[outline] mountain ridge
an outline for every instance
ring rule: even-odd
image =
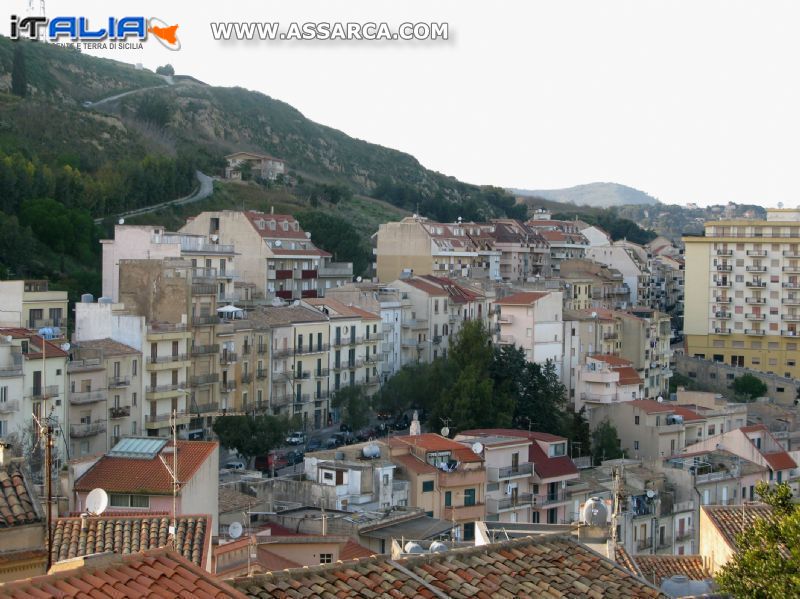
[[[622,184],[611,182],[594,182],[560,189],[534,190],[511,188],[506,190],[515,195],[525,197],[539,197],[548,200],[584,206],[608,208],[613,206],[634,205],[655,205],[660,202],[654,197],[640,190]]]

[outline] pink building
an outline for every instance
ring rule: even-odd
[[[218,480],[219,446],[217,442],[178,440],[177,447],[168,439],[153,437],[130,437],[122,440],[107,454],[101,457],[75,481],[72,491],[76,511],[84,511],[87,494],[95,488],[103,488],[109,496],[108,513],[121,512],[146,512],[172,513],[173,505],[173,464],[177,463],[178,489],[176,511],[177,515],[200,514],[211,514],[212,535],[218,534]]]

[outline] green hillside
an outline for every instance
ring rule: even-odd
[[[533,196],[562,203],[569,203],[580,206],[607,208],[616,206],[631,205],[654,205],[658,203],[657,199],[644,192],[631,187],[615,183],[590,183],[562,189],[542,190],[527,190],[515,189],[510,191],[521,196]]]

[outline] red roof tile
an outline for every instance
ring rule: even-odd
[[[603,362],[612,366],[632,366],[632,362],[619,356],[608,354],[593,354],[589,356],[592,359]]]
[[[620,374],[618,384],[621,385],[633,385],[642,383],[642,380],[638,372],[633,368],[629,366],[614,368],[614,370]]]
[[[763,424],[758,424],[754,425],[740,427],[740,430],[745,433],[757,432],[762,431],[768,431],[767,427]]]
[[[327,314],[331,319],[344,318],[360,318],[368,320],[381,320],[380,316],[351,304],[349,305],[337,300],[329,298],[310,298],[303,301],[318,308],[328,307],[334,311]]]
[[[630,557],[638,567],[638,571],[643,578],[660,586],[663,581],[675,575],[684,575],[690,580],[701,581],[713,578],[710,572],[703,564],[703,557],[699,555],[656,555],[638,554]]]
[[[413,447],[420,447],[430,451],[438,451],[462,449],[463,445],[455,441],[434,433],[423,433],[419,435],[409,435],[392,437],[393,441]]]
[[[27,339],[32,343],[28,353],[24,354],[25,358],[29,360],[42,358],[42,344],[46,344],[46,358],[57,357],[68,357],[68,353],[61,349],[59,345],[51,341],[47,341],[42,337],[29,329],[17,328],[1,328],[0,335],[5,335],[10,336],[15,339]]]
[[[63,599],[97,597],[109,597],[120,599],[150,597],[197,597],[219,599],[244,599],[247,595],[214,577],[176,553],[165,549],[158,549],[145,552],[126,555],[105,554],[84,560],[82,565],[50,574],[4,584],[2,588],[3,596],[15,599],[58,597]]]
[[[773,471],[788,470],[798,467],[795,461],[786,451],[779,451],[781,452],[766,453],[762,452],[763,456],[770,466]]]
[[[443,289],[426,281],[416,278],[409,278],[401,281],[412,286],[432,296],[445,296],[448,294]]]
[[[246,217],[252,225],[254,230],[262,237],[273,238],[287,238],[307,241],[304,230],[298,224],[297,231],[294,230],[294,226],[297,222],[295,218],[291,215],[277,214],[269,214],[251,210],[244,213]],[[275,230],[270,229],[269,224],[273,220],[276,224]],[[264,220],[265,224],[263,229],[259,228],[257,223]],[[287,223],[288,227],[287,231],[283,231],[283,223]]]
[[[349,538],[340,551],[339,557],[342,561],[360,558],[368,558],[377,554]]]
[[[549,295],[549,292],[518,292],[497,300],[493,303],[500,305],[529,305],[534,303],[545,296]]]
[[[75,482],[74,491],[90,491],[99,486],[110,492],[148,494],[172,494],[172,478],[157,455],[152,459],[140,459],[121,457],[104,456],[80,478]],[[189,481],[201,466],[212,454],[218,443],[205,441],[188,441],[178,440],[178,479],[183,483]],[[161,452],[171,464],[172,454],[166,454],[165,449],[172,446],[171,440]]]
[[[257,553],[258,557],[257,558],[259,564],[263,567],[265,571],[278,571],[291,568],[301,567],[301,564],[293,561],[273,551],[269,550],[268,545],[259,545]]]
[[[759,519],[770,517],[773,509],[767,505],[712,506],[704,505],[700,508],[708,517],[710,521],[719,532],[727,544],[732,548],[737,548],[736,539],[743,529],[752,525]]]
[[[407,455],[392,456],[392,461],[417,474],[429,474],[434,473],[437,471],[435,467],[422,461],[415,457],[407,454]]]
[[[14,461],[4,467],[0,468],[0,530],[16,526],[29,524],[42,521],[43,517],[37,508],[37,499],[29,493],[28,486],[25,479],[25,475],[18,462]]]

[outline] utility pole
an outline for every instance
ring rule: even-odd
[[[173,449],[173,470],[172,475],[173,483],[172,488],[173,492],[172,519],[172,523],[173,549],[177,548],[177,499],[178,481],[177,458],[178,449],[177,444],[177,414],[175,409],[173,409],[172,414]]]

